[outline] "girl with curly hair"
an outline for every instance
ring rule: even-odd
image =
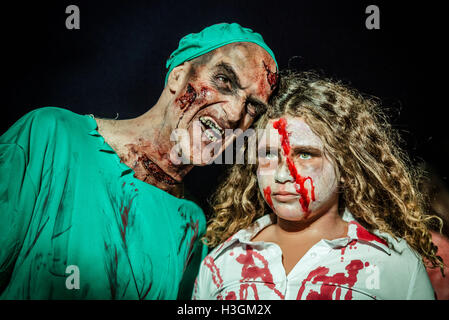
[[[436,256],[437,248],[432,242],[428,227],[432,223],[442,223],[436,217],[425,214],[424,201],[416,186],[421,172],[412,166],[406,155],[398,146],[398,136],[390,126],[376,99],[363,96],[355,90],[339,82],[324,78],[312,72],[296,73],[289,71],[283,73],[269,109],[256,123],[256,128],[265,130],[257,141],[258,155],[257,164],[234,165],[214,196],[213,205],[215,213],[208,226],[204,240],[208,246],[216,248],[203,260],[195,285],[193,299],[434,299],[434,293],[423,262],[436,267],[444,267],[441,258]]]

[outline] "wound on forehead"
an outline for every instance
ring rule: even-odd
[[[266,64],[264,60],[263,63],[263,65],[267,73],[267,80],[270,86],[271,90],[272,90],[276,87],[278,80],[279,75],[277,71],[273,72],[272,72]]]

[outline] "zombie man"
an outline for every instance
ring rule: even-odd
[[[225,129],[247,129],[258,115],[263,112],[277,80],[277,65],[273,54],[258,33],[234,23],[215,25],[183,38],[166,63],[168,70],[164,88],[157,103],[140,117],[126,120],[99,119],[92,115],[81,115],[59,108],[50,107],[38,109],[25,115],[0,137],[0,299],[174,299],[178,297],[189,297],[199,265],[206,252],[199,240],[205,229],[205,216],[197,205],[183,198],[182,180],[195,164],[191,161],[197,152],[211,143],[222,139],[221,151],[233,141],[234,135],[224,136]],[[172,141],[171,135],[174,130],[192,131],[196,122],[202,133],[199,140]],[[174,163],[171,159],[179,157],[184,161]]]

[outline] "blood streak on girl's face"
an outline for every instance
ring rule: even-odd
[[[308,218],[313,215],[329,208],[338,201],[337,189],[338,185],[338,172],[324,152],[324,145],[320,138],[316,135],[302,118],[287,116],[279,119],[270,120],[267,125],[265,134],[262,138],[258,150],[259,160],[257,172],[259,187],[267,202],[277,216],[285,220],[296,221]]]

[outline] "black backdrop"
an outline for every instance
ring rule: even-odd
[[[1,133],[28,111],[43,106],[58,106],[83,114],[92,113],[97,116],[123,119],[140,115],[156,102],[162,90],[166,59],[175,48],[181,37],[218,22],[237,22],[262,34],[265,40],[275,53],[281,69],[291,66],[300,69],[316,69],[350,83],[361,91],[381,98],[390,109],[394,127],[401,131],[405,147],[415,162],[425,161],[433,167],[447,185],[448,181],[449,137],[445,112],[447,105],[446,72],[447,38],[445,13],[438,2],[372,1],[240,1],[109,1],[61,0],[56,1],[18,1],[13,4],[1,4],[2,62],[2,102]],[[203,206],[223,171],[224,165],[212,165],[202,168],[195,168],[186,178],[186,186]],[[365,26],[365,8],[372,3],[380,8],[380,30],[368,30]],[[80,30],[68,30],[65,26],[66,17],[65,8],[72,3],[80,8]]]

